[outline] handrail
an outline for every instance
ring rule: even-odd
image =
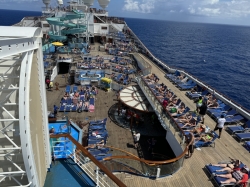
[[[162,107],[163,109],[171,119],[179,130],[181,131],[184,136],[185,134],[182,128],[180,128],[169,112],[165,109],[163,105],[157,97],[156,95],[148,85],[144,79],[142,78],[141,80],[143,81],[146,86],[147,84],[147,86],[151,92],[155,97],[156,99]]]
[[[111,172],[104,166],[91,154],[77,141],[69,134],[58,134],[54,135],[50,135],[50,138],[53,138],[66,137],[74,144],[75,144],[78,149],[80,150],[94,163],[111,179],[120,187],[126,187],[126,185],[122,182]]]
[[[124,185],[119,179],[115,176],[105,167],[98,161],[95,158],[95,157],[91,154],[79,143],[69,134],[57,134],[55,135],[50,135],[50,138],[54,138],[65,137],[69,138],[76,146],[79,149],[87,156],[102,170],[109,176],[112,180],[115,179],[114,182],[119,185],[118,183],[120,182]],[[181,158],[185,155],[188,150],[189,145],[190,145],[193,143],[194,139],[193,135],[191,139],[191,140],[186,147],[184,151],[180,155],[175,158],[169,160],[159,161],[146,160],[133,156],[111,156],[104,159],[105,160],[117,159],[121,158],[124,159],[129,159],[139,161],[148,165],[155,164],[161,165],[162,164],[166,164],[178,161]]]
[[[169,66],[165,63],[164,63],[153,55],[150,51],[141,41],[133,31],[129,28],[127,24],[126,23],[126,27],[130,29],[130,33],[134,34],[133,35],[148,54],[149,57],[150,55],[153,59],[154,60],[161,64],[161,65],[171,71],[172,70],[177,70],[196,81],[196,82],[205,87],[209,90],[212,91],[219,96],[225,100],[229,103],[233,104],[235,108],[237,108],[242,112],[249,116],[250,116],[250,110],[244,107],[235,101],[231,99],[227,96],[218,91],[211,86],[205,83],[194,76],[183,70],[182,70]]]

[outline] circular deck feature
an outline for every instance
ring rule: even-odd
[[[121,91],[119,97],[120,95],[120,101],[129,107],[130,107],[137,110],[145,112],[152,112],[154,111],[146,97],[142,91],[139,86],[130,86],[128,87],[127,87]]]

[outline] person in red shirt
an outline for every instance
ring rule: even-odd
[[[221,181],[221,184],[227,184],[234,183],[242,185],[244,187],[246,187],[246,184],[248,180],[249,167],[248,169],[246,166],[244,167],[239,170],[235,170],[232,172],[228,174],[214,174],[214,176],[222,177],[223,178],[227,178],[227,180],[223,181]]]
[[[163,103],[162,103],[164,108],[166,108],[168,104],[168,103],[167,99],[164,99]]]

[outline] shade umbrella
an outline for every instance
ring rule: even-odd
[[[60,42],[53,42],[52,45],[57,46],[63,46],[64,44]]]

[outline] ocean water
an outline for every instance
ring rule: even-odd
[[[250,27],[225,25],[194,23],[185,23],[165,21],[161,21],[137,19],[128,19],[127,17],[126,21],[128,25],[154,55],[169,66],[185,70],[190,73],[244,107],[250,110],[250,46]]]
[[[42,14],[41,12],[29,11],[12,10],[8,10],[0,9],[0,26],[7,26],[15,24],[19,22],[20,22],[23,17],[36,16],[41,16]]]
[[[183,69],[192,74],[201,80],[227,96],[249,110],[250,108],[250,37],[250,27],[223,25],[210,24],[192,23],[186,23],[163,21],[136,19],[132,19],[126,18],[126,21],[129,26],[153,54],[168,65],[172,67]],[[26,16],[40,16],[41,12],[22,11],[10,10],[0,10],[0,25],[11,25],[16,23]]]

